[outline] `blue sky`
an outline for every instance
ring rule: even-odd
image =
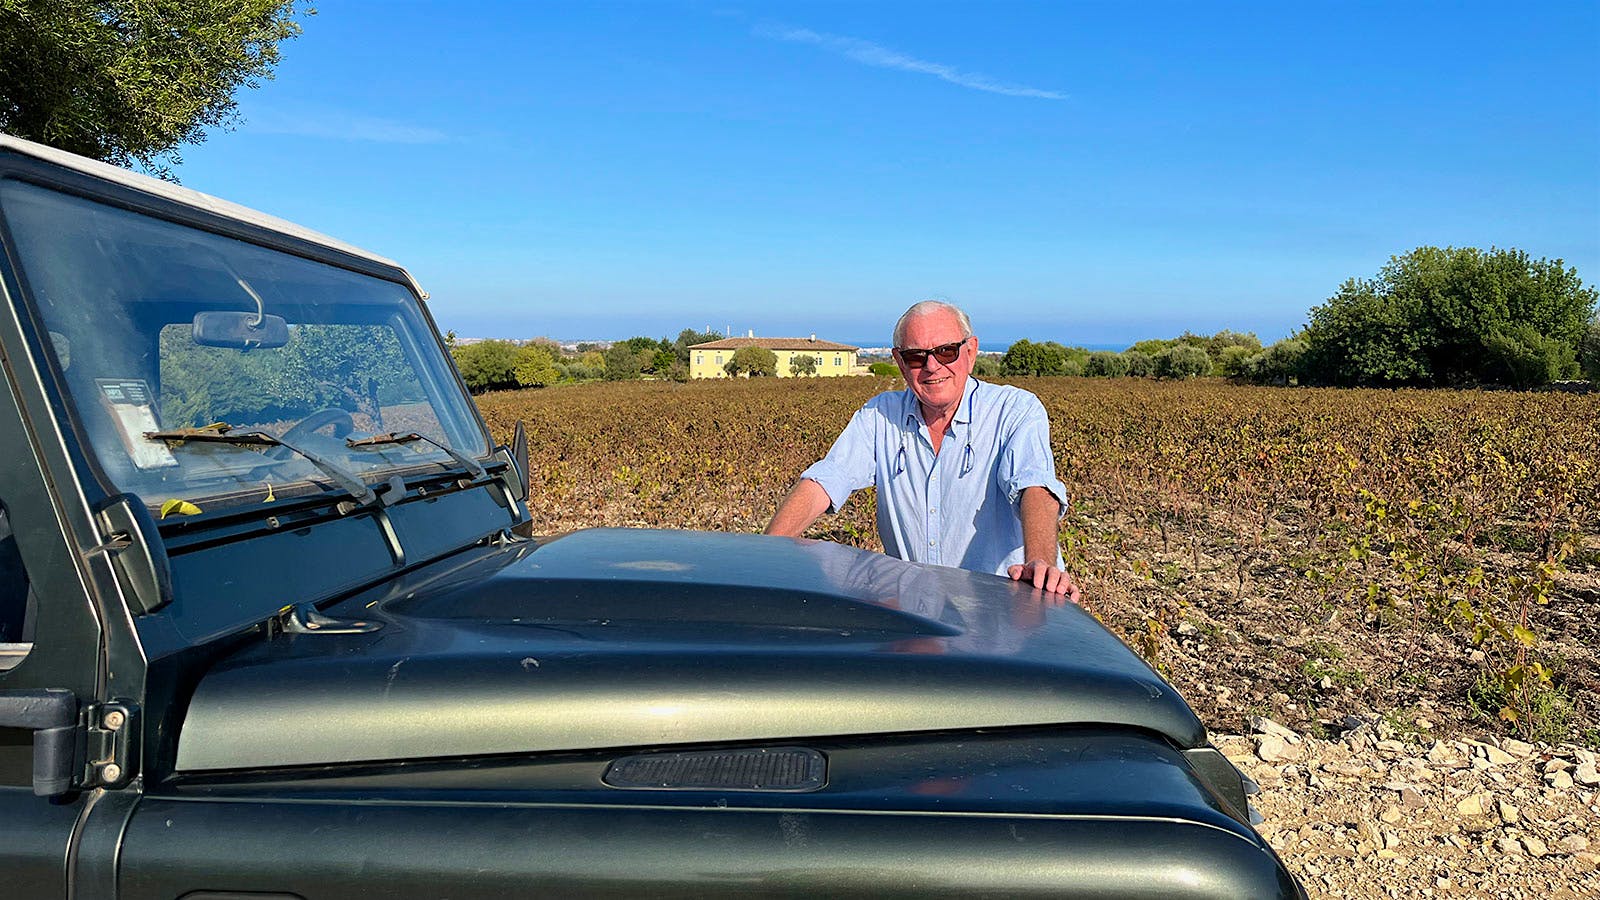
[[[1022,337],[1099,345],[1227,327],[1282,338],[1347,277],[1374,274],[1388,258],[1423,244],[1514,247],[1572,264],[1589,285],[1600,279],[1600,5],[1577,4],[760,3],[452,4],[393,1],[325,4],[283,52],[276,79],[239,95],[243,124],[184,152],[183,183],[310,226],[404,262],[430,292],[436,320],[464,336],[615,338],[702,326],[877,343],[909,302],[936,296],[967,306],[987,347]]]

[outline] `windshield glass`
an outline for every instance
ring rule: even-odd
[[[287,447],[177,440],[169,436],[184,429],[204,428],[236,435],[255,430],[304,448],[365,481],[381,481],[403,468],[457,466],[448,453],[424,440],[351,446],[349,442],[388,432],[415,433],[473,458],[487,455],[485,438],[411,292],[403,285],[15,181],[0,181],[0,203],[26,283],[41,316],[77,415],[104,473],[119,490],[137,494],[155,509],[175,499],[221,505],[263,501],[332,488],[327,474]]]

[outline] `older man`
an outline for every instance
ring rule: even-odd
[[[923,301],[909,308],[894,326],[894,356],[909,388],[877,395],[856,412],[825,458],[806,470],[765,529],[768,534],[799,536],[822,514],[840,509],[854,490],[877,486],[877,526],[886,553],[900,558],[1004,575],[1050,593],[1078,600],[1078,588],[1063,568],[1056,529],[1065,503],[1065,487],[1056,477],[1045,410],[1035,395],[1015,387],[984,383],[970,377],[979,345],[964,311],[942,301]]]

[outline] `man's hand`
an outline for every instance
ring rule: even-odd
[[[1034,588],[1043,591],[1048,601],[1055,605],[1068,601],[1074,604],[1079,603],[1081,595],[1078,587],[1070,575],[1047,560],[1031,560],[1023,564],[1009,566],[1008,573],[1011,579],[1031,584]]]

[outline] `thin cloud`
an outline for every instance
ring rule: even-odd
[[[451,139],[448,134],[436,129],[392,120],[330,112],[284,113],[254,113],[247,122],[245,129],[257,133],[302,136],[344,141],[418,145],[446,143]]]
[[[776,25],[759,25],[754,28],[754,34],[766,38],[816,46],[866,65],[933,76],[958,86],[1007,96],[1055,100],[1068,99],[1064,93],[997,81],[985,75],[963,71],[947,65],[921,60],[865,40],[816,32],[809,29]]]

